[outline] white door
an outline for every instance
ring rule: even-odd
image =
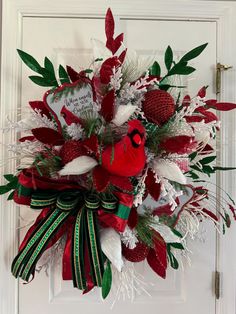
[[[205,52],[191,64],[198,70],[184,83],[188,85],[189,93],[193,95],[204,85],[209,85],[208,96],[214,98],[214,88],[215,68],[217,60],[219,31],[216,19],[204,18],[184,18],[180,12],[173,18],[151,14],[151,8],[148,17],[139,9],[133,8],[133,14],[130,6],[122,2],[122,9],[114,8],[114,12],[116,16],[118,32],[125,32],[125,43],[129,50],[136,50],[139,54],[148,55],[157,53],[158,61],[163,59],[164,50],[170,44],[177,57],[182,55],[187,51],[207,41],[209,44]],[[145,287],[151,298],[144,293],[135,297],[135,302],[125,301],[117,302],[112,313],[128,313],[132,311],[140,314],[146,311],[151,313],[182,314],[196,313],[209,314],[216,313],[216,300],[213,287],[213,276],[217,266],[216,233],[210,224],[204,226],[202,233],[205,240],[205,244],[199,239],[189,243],[189,248],[193,253],[191,257],[191,267],[187,264],[186,259],[182,259],[186,270],[173,271],[169,268],[166,281],[159,278],[144,264],[137,265],[137,270],[144,276],[147,283]],[[59,64],[70,65],[78,70],[83,67],[89,66],[92,52],[90,38],[96,38],[105,41],[103,17],[107,7],[106,2],[97,7],[101,15],[95,13],[96,4],[94,4],[92,14],[88,3],[87,14],[80,14],[80,2],[84,11],[85,3],[78,1],[78,7],[72,0],[71,15],[67,6],[65,14],[54,12],[52,5],[47,13],[47,8],[37,4],[32,0],[27,2],[30,6],[21,20],[20,41],[18,37],[18,47],[34,56],[39,62],[43,62],[44,56],[48,56],[57,68]],[[82,296],[79,290],[74,289],[71,282],[62,281],[60,260],[57,260],[54,266],[50,269],[48,278],[43,271],[28,285],[19,284],[19,304],[15,313],[20,314],[58,314],[82,312],[88,314],[96,312],[105,314],[110,312],[111,298],[105,304],[97,297],[99,293],[95,292]],[[22,114],[24,114],[26,106],[29,100],[40,100],[46,90],[35,85],[27,78],[32,73],[18,60],[19,69],[21,74],[17,79],[18,98]],[[21,215],[25,218],[21,223],[22,227],[36,215],[29,209],[21,208]],[[138,4],[143,10],[149,1],[144,1]],[[56,5],[63,9],[63,1],[58,0]],[[21,238],[27,229],[23,228],[21,234]],[[127,9],[130,14],[125,14]],[[134,7],[136,2],[132,1]],[[154,3],[150,0],[150,5]],[[36,13],[38,8],[40,13]],[[3,314],[12,314],[7,312]]]

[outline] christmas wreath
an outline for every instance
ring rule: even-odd
[[[94,58],[90,68],[78,72],[69,66],[59,66],[59,78],[57,78],[52,62],[46,57],[42,67],[33,57],[22,50],[17,51],[25,64],[38,75],[28,77],[36,84],[50,88],[41,100],[29,101],[31,109],[28,117],[15,123],[10,122],[6,129],[14,129],[22,134],[17,144],[9,144],[7,149],[16,153],[19,161],[16,173],[3,175],[8,183],[0,187],[0,194],[9,193],[8,199],[26,205],[39,212],[37,219],[29,229],[12,264],[11,273],[27,282],[34,277],[37,263],[44,252],[64,239],[62,276],[64,280],[72,280],[74,286],[86,293],[96,286],[101,287],[102,297],[106,298],[110,291],[113,278],[120,278],[120,286],[125,278],[116,274],[125,273],[128,262],[137,263],[145,260],[158,276],[165,278],[168,265],[177,270],[179,264],[176,253],[187,251],[186,239],[197,234],[200,222],[207,219],[224,230],[236,216],[233,200],[227,194],[215,208],[216,197],[207,188],[199,175],[203,173],[209,176],[219,170],[232,169],[215,166],[215,143],[220,124],[214,110],[227,111],[236,108],[236,104],[219,102],[214,99],[206,99],[207,87],[202,87],[194,98],[186,95],[184,86],[175,86],[173,77],[190,74],[196,70],[188,62],[199,56],[208,44],[198,46],[182,56],[178,61],[174,60],[172,48],[168,45],[164,56],[165,70],[152,58],[146,58],[133,54],[131,58],[123,43],[123,33],[114,38],[114,21],[112,13],[108,8],[105,21],[106,45],[97,40],[93,41]],[[128,276],[135,276],[133,271]]]

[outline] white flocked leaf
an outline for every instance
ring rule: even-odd
[[[118,106],[116,110],[115,115],[112,121],[116,126],[120,126],[126,122],[127,122],[130,117],[131,117],[138,107],[131,104],[126,104],[128,105],[122,105]]]
[[[104,61],[112,56],[112,54],[111,52],[102,41],[92,38],[94,39],[91,39],[92,46],[93,52],[93,59],[96,60],[101,60],[97,62],[96,62],[95,66],[98,65]]]
[[[100,237],[101,247],[103,252],[113,265],[114,266],[115,266],[118,271],[121,271],[124,264],[122,257],[122,252],[120,235],[112,228],[105,228],[100,230]]]
[[[177,164],[172,161],[166,159],[160,158],[156,158],[153,162],[153,169],[156,173],[158,176],[163,177],[169,180],[177,182],[181,184],[185,184],[187,183],[186,178],[180,169],[177,165]]]
[[[181,238],[174,234],[171,229],[167,226],[162,224],[160,224],[154,223],[156,224],[152,224],[152,228],[158,232],[162,237],[166,243],[179,243],[181,242]]]
[[[80,175],[86,173],[92,169],[98,164],[96,160],[88,156],[81,156],[74,159],[70,162],[65,165],[63,169],[59,171],[59,173],[61,176],[72,175]]]

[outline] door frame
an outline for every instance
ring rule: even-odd
[[[4,126],[7,115],[12,121],[17,121],[17,113],[20,107],[21,89],[19,85],[21,74],[21,63],[16,53],[16,48],[21,48],[23,19],[30,16],[39,17],[96,17],[103,18],[105,14],[104,8],[111,7],[115,15],[125,18],[136,18],[170,20],[181,20],[214,21],[217,25],[217,62],[233,65],[236,69],[236,40],[232,40],[236,23],[234,19],[236,11],[236,4],[229,1],[194,1],[190,2],[182,0],[178,1],[160,0],[130,0],[125,2],[121,0],[112,1],[102,0],[91,0],[87,1],[79,0],[57,0],[57,8],[54,1],[42,0],[36,2],[31,0],[2,0],[2,29],[1,94],[0,125]],[[18,226],[19,210],[12,202],[7,202],[5,197],[0,197],[0,246],[1,250],[0,259],[0,314],[19,314],[18,302],[19,284],[10,273],[11,262],[17,251],[19,242]],[[236,254],[230,246],[230,241],[236,234],[236,227],[234,226],[223,239],[219,234],[217,241],[216,260],[217,270],[223,274],[222,291],[222,297],[216,301],[216,314],[235,313],[236,265],[234,267],[233,258]],[[235,165],[236,141],[235,113],[223,115],[222,120],[223,126],[220,137],[220,159],[222,164],[230,166]],[[236,86],[236,79],[235,72],[231,70],[231,73],[223,76],[221,98],[236,102],[236,95],[234,90]],[[234,191],[236,186],[233,175],[228,173],[220,173],[216,180],[236,199],[236,195]],[[16,141],[15,132],[1,133],[0,142],[4,145]],[[14,171],[15,164],[13,160],[0,169],[2,174]],[[0,161],[6,157],[5,149],[0,149]],[[230,138],[232,142],[227,148],[224,144]]]

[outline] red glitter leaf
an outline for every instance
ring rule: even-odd
[[[115,94],[114,90],[111,90],[105,95],[102,101],[101,108],[100,112],[101,114],[107,122],[109,122],[113,119],[114,113],[114,108]]]
[[[113,42],[112,53],[115,54],[121,46],[122,43],[124,39],[124,34],[122,33],[120,34],[115,38]]]
[[[127,223],[130,228],[133,229],[135,228],[138,222],[138,216],[137,209],[134,207],[132,207],[131,210],[128,220],[128,222]]]
[[[208,123],[214,121],[218,121],[218,118],[213,112],[209,111],[203,107],[198,107],[196,110],[197,112],[202,114],[204,117],[205,124],[206,123]]]
[[[161,187],[159,183],[156,183],[156,181],[153,173],[149,168],[148,171],[147,176],[145,180],[146,187],[148,191],[148,192],[155,201],[159,201],[158,200],[160,196],[160,193]]]
[[[216,106],[217,100],[215,99],[210,99],[205,101],[206,105],[206,107],[210,108],[214,108],[215,104]]]
[[[199,115],[200,116],[185,116],[185,119],[187,123],[189,123],[200,122],[204,120],[204,117]]]
[[[213,220],[218,221],[218,218],[215,214],[208,210],[204,208],[203,207],[202,212],[203,212],[213,219]]]
[[[164,279],[166,278],[167,258],[166,244],[162,237],[161,237],[159,233],[155,232],[154,243],[155,246],[153,250],[152,247],[149,252],[147,257],[147,261],[149,265],[153,270],[155,272],[161,277]]]
[[[87,148],[90,152],[95,153],[96,157],[98,154],[98,149],[99,145],[97,136],[96,135],[92,135],[91,137],[84,140],[81,144]]]
[[[112,176],[110,176],[110,182],[115,186],[119,188],[123,191],[127,191],[131,192],[133,190],[133,186],[130,181],[128,177]]]
[[[93,173],[93,181],[95,188],[98,192],[104,192],[106,189],[109,183],[109,175],[107,171],[100,166],[98,166],[94,168]]]
[[[204,85],[198,92],[197,96],[202,97],[200,98],[204,98],[206,95],[206,88]]]
[[[228,204],[231,211],[233,215],[234,220],[236,220],[236,209],[230,204]]]
[[[35,139],[35,137],[33,136],[26,136],[21,138],[20,137],[19,142],[31,141],[34,141]]]
[[[167,257],[166,244],[164,240],[159,233],[155,231],[155,236],[153,237],[154,245],[154,249],[150,249],[149,253],[147,257],[147,261],[150,266],[160,277],[164,278],[166,277],[167,261]]]
[[[214,150],[208,143],[202,150],[197,153],[200,155],[207,155],[213,153]]]
[[[182,135],[183,136],[178,136],[165,139],[160,145],[160,148],[168,152],[179,154],[184,154],[190,151],[193,147],[193,145],[195,145],[193,141],[193,137]]]
[[[44,127],[40,127],[40,128],[31,129],[32,133],[36,139],[44,144],[46,144],[56,146],[61,145],[64,143],[64,139],[60,133],[52,129]]]
[[[173,210],[171,209],[171,205],[169,204],[164,204],[166,205],[159,206],[155,209],[154,210],[152,213],[154,216],[163,216],[161,215],[171,216],[173,214]]]
[[[220,103],[211,104],[210,107],[220,111],[228,111],[236,109],[236,104],[234,103],[222,102],[218,102]]]
[[[52,118],[52,117],[49,110],[48,109],[43,101],[30,101],[29,104],[34,111],[39,110],[40,110],[41,115],[43,115],[47,116],[47,118],[51,120]]]
[[[118,58],[121,64],[123,64],[126,56],[127,50],[126,48],[120,55]]]
[[[84,71],[80,71],[79,73],[72,68],[72,67],[67,65],[66,68],[68,74],[70,79],[73,83],[80,80],[80,81],[84,82],[82,81],[88,81],[89,79],[87,77],[85,72]]]
[[[106,38],[108,39],[113,38],[114,34],[114,30],[115,26],[114,18],[112,12],[110,8],[109,7],[106,13],[105,22],[105,30]],[[108,50],[109,49],[111,48],[107,46]]]
[[[182,104],[184,106],[189,106],[189,105],[191,101],[191,99],[189,95],[185,95],[183,99]]]
[[[114,56],[114,57],[109,58],[103,62],[103,63],[100,70],[100,78],[102,83],[105,84],[109,84],[110,80],[111,77],[113,73],[113,69],[118,67],[121,64],[118,58],[119,57]]]

